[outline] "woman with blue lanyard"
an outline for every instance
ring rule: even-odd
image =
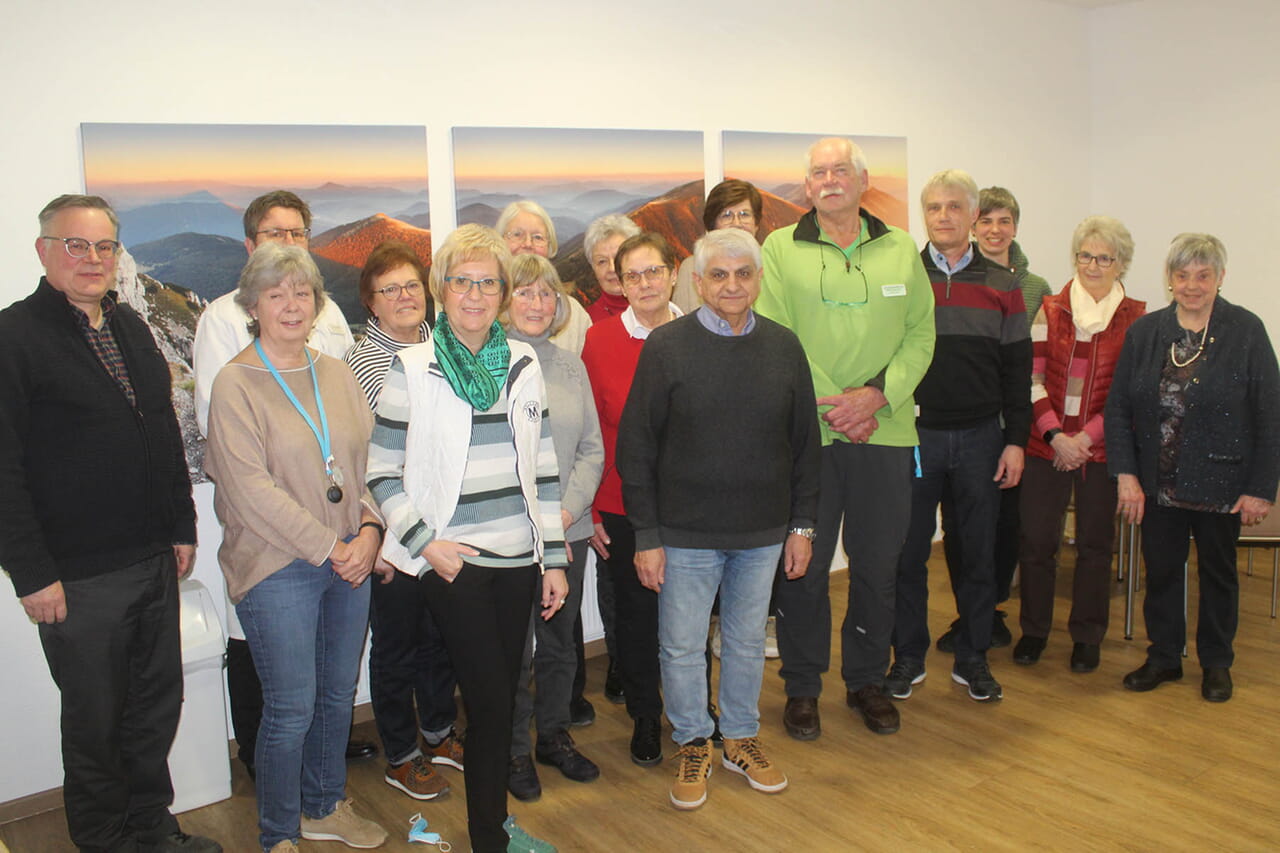
[[[387,835],[379,825],[356,814],[345,794],[346,766],[344,755],[369,609],[369,578],[381,543],[384,526],[363,484],[372,417],[364,396],[347,364],[307,348],[306,339],[325,298],[321,276],[309,254],[300,247],[270,243],[257,248],[242,273],[234,300],[248,312],[254,341],[219,371],[211,394],[206,471],[216,484],[215,509],[225,531],[218,557],[262,683],[264,706],[255,759],[261,849],[275,853],[296,851],[298,838],[341,841],[354,848],[381,846]]]

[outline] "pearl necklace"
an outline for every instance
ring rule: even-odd
[[[1184,368],[1195,362],[1200,356],[1204,350],[1206,345],[1209,341],[1208,330],[1211,319],[1211,314],[1203,330],[1200,343],[1194,355],[1184,362],[1179,362],[1176,356],[1176,341],[1170,344],[1170,360],[1175,367],[1180,368]]]

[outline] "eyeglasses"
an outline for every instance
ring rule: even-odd
[[[650,282],[654,282],[661,281],[670,269],[669,265],[655,265],[639,270],[631,270],[622,274],[621,278],[626,284],[635,285],[639,283],[642,278]]]
[[[828,296],[826,286],[825,277],[827,267],[824,256],[821,259],[822,264],[820,276],[820,296],[824,304],[845,307],[860,307],[868,303],[869,283],[861,267],[861,242],[858,246],[858,263],[851,263],[846,260],[846,269],[856,270],[862,282],[861,293],[841,294],[853,297],[849,299],[835,299]]]
[[[379,289],[376,289],[372,292],[380,294],[390,300],[395,300],[399,298],[402,291],[412,297],[417,296],[423,292],[423,285],[421,281],[413,280],[402,284],[391,284]]]
[[[523,303],[529,303],[550,301],[553,302],[559,298],[556,292],[544,287],[526,286],[514,290],[512,295],[514,299]]]
[[[716,268],[708,271],[703,277],[715,283],[720,284],[727,282],[731,277],[741,284],[745,284],[751,282],[755,277],[757,273],[756,269],[752,267],[744,267],[731,271],[720,268]]]
[[[738,211],[728,210],[722,211],[716,218],[717,223],[723,225],[731,225],[737,222],[745,224],[753,222],[755,218],[754,212],[750,209]]]
[[[474,285],[482,295],[491,296],[499,294],[506,281],[498,278],[488,278],[476,280],[463,276],[445,276],[443,280],[452,292],[458,295],[465,295],[469,293]]]
[[[532,245],[539,247],[547,245],[548,241],[547,235],[539,232],[527,232],[523,230],[514,229],[505,232],[503,236],[506,241],[523,244],[527,238]]]
[[[94,242],[81,238],[66,238],[41,235],[41,239],[53,241],[63,241],[67,254],[74,259],[82,259],[88,256],[91,248],[95,251],[98,257],[107,259],[115,257],[121,246],[120,242],[113,240],[103,240]]]
[[[1111,267],[1116,260],[1114,257],[1106,255],[1093,255],[1087,252],[1077,252],[1075,257],[1078,265],[1087,267],[1092,262],[1096,261],[1099,268],[1104,269]]]
[[[261,230],[256,232],[256,236],[266,236],[268,240],[277,241],[283,241],[288,237],[292,237],[294,241],[301,241],[308,238],[311,232],[311,228],[291,229],[274,228]]]

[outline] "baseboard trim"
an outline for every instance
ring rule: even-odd
[[[0,825],[30,817],[63,807],[62,788],[58,787],[49,790],[28,795],[5,802],[0,803]]]

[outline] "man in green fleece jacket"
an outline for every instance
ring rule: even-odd
[[[755,311],[795,331],[805,349],[821,414],[822,450],[818,511],[811,569],[804,577],[780,583],[776,598],[779,647],[787,697],[783,723],[790,736],[807,741],[821,734],[817,700],[830,659],[829,569],[844,520],[843,544],[850,563],[848,612],[842,630],[842,675],[847,691],[846,699],[873,732],[887,734],[899,730],[899,712],[881,691],[894,619],[895,569],[909,520],[913,448],[916,442],[913,392],[931,363],[935,338],[932,290],[912,238],[862,209],[859,202],[870,184],[864,155],[848,138],[825,138],[810,147],[804,185],[813,207],[797,224],[771,233],[763,245],[764,280]]]

